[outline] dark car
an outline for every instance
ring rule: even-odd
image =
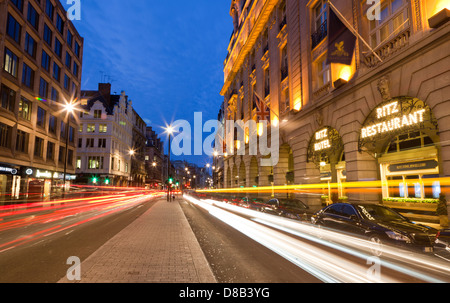
[[[448,261],[450,261],[450,229],[446,229],[438,231],[434,244],[434,251],[435,255]]]
[[[378,245],[385,244],[392,244],[408,248],[425,252],[432,252],[434,240],[438,231],[430,227],[423,225],[414,223],[394,210],[383,205],[354,203],[337,203],[326,207],[312,216],[311,221],[313,224],[361,236],[366,238]]]
[[[255,197],[242,197],[239,202],[239,206],[249,209],[260,211],[261,211],[262,208],[264,204],[264,199]]]
[[[293,219],[304,221],[308,221],[313,213],[308,206],[304,204],[301,200],[297,199],[279,198],[274,198],[263,204],[261,211]]]

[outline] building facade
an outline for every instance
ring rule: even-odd
[[[111,84],[107,83],[100,83],[98,91],[82,91],[81,102],[82,110],[79,115],[79,135],[76,164],[77,162],[77,183],[91,185],[118,186],[130,186],[131,178],[132,159],[135,154],[135,150],[133,144],[133,112],[132,103],[124,91],[119,95],[115,95],[111,94]]]
[[[145,159],[145,152],[147,139],[146,136],[146,123],[133,108],[132,112],[133,114],[133,125],[132,145],[131,172],[131,179],[130,186],[142,188],[145,187],[147,175]]]
[[[77,135],[77,121],[64,110],[64,105],[80,97],[80,89],[83,53],[83,39],[77,31],[60,2],[56,0],[23,0],[19,1],[5,0],[0,2],[0,56],[2,63],[0,73],[1,97],[0,122],[0,194],[15,197],[27,193],[46,196],[62,190],[64,182],[64,168],[66,168],[66,183],[74,179]]]
[[[228,154],[224,161],[224,188],[295,184],[322,184],[323,188],[307,194],[296,193],[312,207],[320,208],[322,203],[346,199],[377,202],[395,201],[399,198],[420,202],[438,198],[441,191],[439,177],[450,177],[450,114],[449,83],[450,63],[448,55],[450,44],[450,23],[446,17],[444,4],[448,5],[448,1],[426,0],[381,0],[379,8],[359,0],[336,0],[329,3],[324,0],[274,0],[260,1],[232,0],[230,12],[235,25],[224,66],[224,85],[221,91],[228,120],[257,120],[258,107],[254,104],[255,94],[270,107],[270,123],[279,125],[279,161],[270,167],[260,165],[261,155],[250,156],[247,141],[245,155]],[[329,57],[345,49],[330,37],[330,19],[333,14],[357,38],[348,63],[329,63]],[[381,191],[345,190],[345,182],[376,181],[381,182]],[[337,191],[328,190],[330,184],[338,184]]]
[[[146,185],[148,188],[159,189],[163,188],[165,180],[165,176],[167,175],[167,168],[165,168],[164,151],[164,144],[158,136],[151,126],[147,126],[146,129],[145,161],[145,166],[147,177],[146,181]]]

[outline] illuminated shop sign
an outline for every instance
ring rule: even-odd
[[[361,132],[361,136],[363,139],[371,137],[388,132],[401,129],[417,124],[424,122],[424,116],[427,110],[426,109],[422,109],[412,112],[408,114],[401,115],[401,111],[400,106],[398,101],[396,101],[377,109],[377,119],[386,119],[375,124],[362,128]]]
[[[321,151],[326,149],[331,148],[330,139],[329,141],[328,134],[328,129],[323,129],[325,130],[318,131],[315,136],[317,144],[316,142],[314,145],[314,149],[317,153],[317,151]]]
[[[13,168],[0,166],[0,173],[1,173],[5,174],[4,173],[8,174],[15,175],[18,173],[18,170]]]
[[[343,150],[343,142],[337,130],[331,127],[325,127],[314,133],[314,134],[308,147],[308,161],[319,165],[324,161],[328,162],[330,161],[337,162],[342,154]]]
[[[358,148],[359,151],[366,151],[374,155],[374,157],[385,152],[386,145],[390,143],[396,136],[414,132],[422,131],[426,132],[429,136],[437,135],[438,129],[437,119],[434,116],[430,108],[426,103],[419,99],[410,97],[398,97],[383,103],[377,107],[370,113],[361,127]]]

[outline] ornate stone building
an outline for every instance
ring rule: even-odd
[[[228,48],[228,55],[224,63],[224,85],[221,91],[228,119],[257,120],[255,94],[270,107],[270,123],[280,125],[279,147],[280,153],[279,161],[271,167],[260,166],[261,155],[250,156],[248,142],[235,142],[246,145],[246,155],[228,154],[224,161],[224,186],[228,188],[293,184],[319,184],[318,190],[295,193],[312,207],[320,208],[323,202],[330,202],[333,193],[336,198],[378,202],[386,202],[400,198],[424,201],[437,198],[443,184],[438,178],[450,177],[450,77],[450,59],[448,55],[450,44],[450,23],[448,19],[448,1],[426,0],[385,0],[378,8],[357,0],[333,0],[330,5],[326,0],[232,0],[230,12],[235,26]],[[330,23],[332,14],[356,37],[356,43],[350,54],[350,64],[328,63],[329,55],[343,49],[343,43],[332,43]],[[382,186],[380,190],[349,189],[342,185],[354,181],[376,181]],[[338,184],[337,190],[328,190],[328,184]]]

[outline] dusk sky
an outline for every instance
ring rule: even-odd
[[[219,93],[223,85],[223,63],[227,53],[227,47],[232,31],[232,20],[229,14],[230,0],[211,0],[191,1],[181,0],[165,1],[143,0],[126,1],[120,0],[81,0],[81,21],[73,20],[74,25],[84,39],[84,52],[82,82],[82,90],[96,90],[99,82],[112,82],[112,93],[124,91],[133,102],[133,107],[144,120],[157,131],[165,142],[167,152],[167,137],[163,133],[162,127],[171,122],[182,119],[190,121],[193,129],[194,112],[202,112],[204,121],[216,118],[223,98]],[[208,160],[203,157],[188,157],[187,160],[202,165]],[[65,5],[66,9],[71,5]]]

